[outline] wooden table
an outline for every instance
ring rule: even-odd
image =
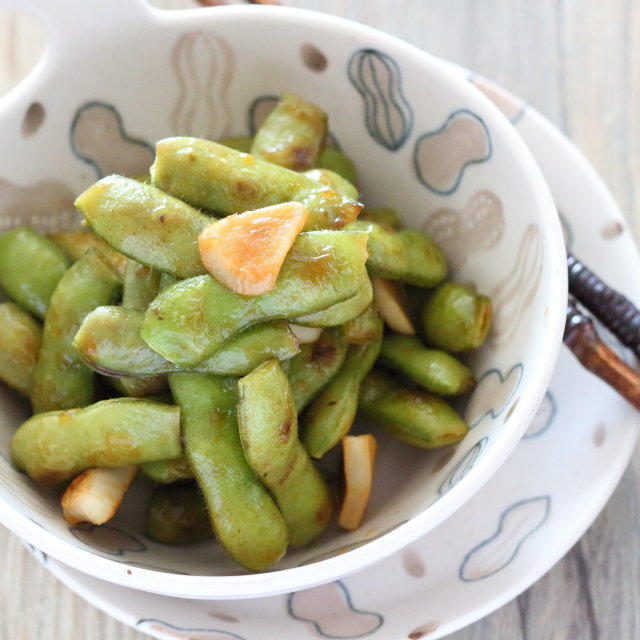
[[[286,0],[289,5],[320,10],[354,19],[391,33],[433,53],[477,71],[511,89],[555,122],[579,147],[604,178],[639,236],[640,224],[640,2],[632,0]],[[619,487],[594,525],[559,564],[524,594],[477,624],[450,636],[450,640],[638,640],[640,634],[640,456],[637,452]],[[0,575],[0,637],[4,640],[141,640],[145,637],[91,607],[48,574],[22,547],[16,538],[0,527],[0,555],[4,569]],[[41,52],[40,31],[27,20],[0,11],[0,95],[27,73]],[[156,4],[169,8],[193,6],[191,0],[156,0]]]

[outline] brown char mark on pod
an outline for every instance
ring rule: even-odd
[[[365,125],[372,138],[379,144],[391,151],[399,149],[409,137],[414,121],[413,110],[402,92],[401,72],[396,62],[386,54],[374,49],[360,49],[353,54],[348,65],[348,75],[351,82],[361,96],[364,102]]]

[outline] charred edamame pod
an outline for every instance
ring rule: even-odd
[[[420,390],[411,390],[403,387],[378,371],[373,371],[362,381],[358,406],[365,416],[372,420],[391,434],[408,443],[419,447],[429,449],[456,443],[463,439],[469,428],[462,419],[444,400]]]
[[[248,465],[241,446],[236,416],[237,392],[237,380],[209,375],[171,374],[169,378],[171,390],[182,411],[182,428],[185,452],[206,502],[213,530],[217,538],[235,560],[248,569],[258,571],[266,569],[284,555],[288,541],[286,524],[274,501]]]
[[[345,360],[348,347],[339,329],[325,329],[318,340],[313,343],[302,345],[299,353],[286,363],[286,371],[297,412],[301,411],[340,370]]]
[[[466,394],[473,388],[475,382],[472,372],[455,357],[439,349],[428,349],[415,337],[392,334],[384,337],[380,354],[380,362],[390,368],[400,371],[430,392],[443,396]]]
[[[207,273],[201,261],[197,244],[198,235],[214,219],[154,187],[123,176],[113,175],[104,178],[92,185],[77,198],[75,204],[96,233],[123,254],[143,264],[182,278]]]
[[[310,214],[306,229],[340,228],[356,218],[362,205],[338,192],[301,174],[206,140],[194,138],[168,138],[158,142],[156,146],[156,158],[151,170],[153,182],[157,187],[194,206],[225,215],[256,209],[289,201],[297,201],[305,205]]]
[[[148,504],[145,525],[145,534],[155,541],[167,544],[190,544],[211,540],[214,536],[209,517],[206,504],[196,484],[185,484],[156,488],[152,494]]]
[[[328,169],[316,168],[304,172],[304,175],[318,182],[326,185],[354,200],[357,200],[358,196],[357,188],[339,174]]]
[[[294,547],[304,546],[321,534],[327,527],[333,511],[333,505],[327,486],[308,455],[298,437],[298,423],[296,409],[287,379],[276,360],[271,360],[262,364],[249,374],[238,381],[239,402],[238,407],[238,421],[240,437],[245,456],[250,466],[267,487],[274,497],[287,525],[290,543]]]
[[[139,335],[144,316],[143,312],[115,306],[104,306],[96,309],[85,318],[74,339],[74,345],[86,364],[98,372],[110,376],[155,376],[168,373],[214,373],[220,375],[245,375],[261,363],[272,358],[283,360],[293,357],[299,352],[298,343],[285,320],[264,323],[248,329],[222,345],[213,355],[191,368],[184,368],[170,362],[148,347]]]
[[[72,262],[77,261],[84,253],[90,249],[96,249],[102,255],[118,274],[124,280],[127,262],[127,257],[117,251],[99,236],[91,230],[87,228],[81,229],[74,229],[51,233],[47,235],[63,252]]]
[[[374,305],[370,305],[362,314],[343,324],[343,333],[345,341],[349,344],[356,344],[366,342],[375,339],[378,333],[380,317]]]
[[[180,411],[178,407],[134,398],[119,398],[99,402],[86,408],[42,413],[34,416],[22,424],[14,436],[11,447],[11,455],[15,465],[41,484],[52,485],[65,480],[88,468],[97,467],[106,467],[110,468],[177,457],[181,453],[180,432]]]
[[[82,360],[71,343],[84,317],[98,306],[111,303],[120,291],[120,280],[113,270],[96,250],[90,250],[68,269],[55,289],[45,319],[42,346],[34,373],[31,394],[31,401],[35,413],[60,409],[79,408],[92,403],[94,394],[94,373]]]
[[[11,299],[41,320],[47,311],[51,297],[58,283],[71,264],[61,250],[50,240],[33,229],[20,226],[0,235],[0,285]]]
[[[355,418],[358,405],[358,397],[361,381],[367,375],[377,359],[381,345],[383,328],[382,321],[378,319],[378,330],[375,339],[367,343],[350,345],[343,367],[331,380],[314,400],[303,416],[302,440],[308,453],[315,458],[319,458],[336,445],[349,430]]]
[[[371,303],[373,298],[373,292],[371,280],[365,275],[356,294],[348,299],[317,312],[296,318],[294,322],[303,326],[310,327],[328,327],[341,325],[357,317],[363,313]]]
[[[397,231],[373,222],[357,220],[349,225],[348,229],[369,232],[367,267],[371,273],[391,279],[398,279],[422,287],[434,287],[445,278],[447,271],[446,260],[444,254],[436,242],[427,235],[417,230],[409,229]]]
[[[292,93],[284,92],[273,110],[264,121],[256,133],[251,148],[250,153],[255,157],[295,171],[305,171],[315,166],[319,155],[324,147],[327,133],[327,114],[317,106]]]
[[[492,314],[491,300],[486,296],[478,294],[469,288],[455,282],[446,282],[439,286],[430,296],[425,304],[422,315],[423,326],[426,340],[431,344],[452,353],[456,353],[478,348],[482,345],[491,328]]]
[[[211,277],[203,276],[183,280],[159,295],[146,311],[141,336],[150,347],[170,361],[185,367],[193,366],[210,356],[226,341],[250,325],[273,319],[296,317],[324,309],[355,295],[366,275],[364,264],[366,257],[366,234],[325,231],[301,233],[284,262],[274,290],[258,296],[241,296],[231,293]]]
[[[339,175],[353,185],[357,185],[357,174],[354,163],[343,153],[334,147],[326,146],[318,160],[318,167],[330,170]]]
[[[0,303],[0,380],[23,395],[29,397],[34,372],[40,349],[42,337],[42,330],[39,323],[17,305],[11,302]]]

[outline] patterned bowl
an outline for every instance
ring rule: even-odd
[[[374,491],[364,526],[352,533],[332,530],[311,547],[290,552],[272,571],[248,576],[213,543],[172,549],[144,538],[142,507],[150,485],[138,480],[115,519],[103,527],[69,527],[61,516],[57,493],[40,488],[12,468],[7,455],[13,431],[27,413],[27,407],[3,388],[0,393],[0,520],[26,541],[58,559],[98,578],[151,592],[191,598],[240,598],[282,593],[333,580],[382,559],[438,525],[482,486],[514,448],[544,395],[560,346],[566,302],[566,265],[561,229],[549,191],[536,164],[504,115],[474,87],[440,61],[392,37],[351,22],[299,9],[238,6],[175,12],[156,11],[140,0],[89,3],[79,0],[0,0],[31,12],[43,20],[51,36],[48,49],[34,72],[0,102],[0,229],[26,223],[47,231],[79,224],[72,205],[74,195],[101,176],[115,172],[137,175],[152,162],[154,139],[171,135],[199,135],[214,139],[254,131],[281,92],[288,89],[319,103],[330,115],[332,137],[357,163],[364,200],[372,205],[397,207],[407,225],[427,230],[440,241],[448,253],[456,280],[472,283],[494,299],[495,328],[489,342],[471,361],[479,382],[465,409],[471,431],[455,449],[424,452],[379,434],[380,444]]]

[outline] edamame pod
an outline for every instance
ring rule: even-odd
[[[91,467],[115,467],[177,457],[181,453],[180,430],[180,411],[178,407],[134,398],[119,398],[99,402],[86,408],[63,411],[53,411],[36,415],[22,424],[14,436],[11,447],[11,453],[14,464],[35,480],[44,485],[55,485]]]
[[[152,186],[122,176],[112,175],[102,179],[87,189],[77,199],[75,204],[94,231],[111,245],[127,256],[143,264],[182,278],[207,273],[200,259],[197,241],[199,233],[215,219],[208,216]]]
[[[210,276],[202,276],[181,281],[158,296],[146,311],[141,336],[150,347],[168,360],[184,367],[194,366],[214,353],[227,340],[233,337],[248,326],[269,320],[296,317],[316,312],[338,303],[355,295],[366,275],[364,264],[366,259],[366,234],[325,231],[314,231],[300,234],[284,262],[274,289],[260,296],[241,296],[230,292]]]
[[[144,311],[159,292],[160,272],[152,268],[127,258],[127,263],[123,287],[122,307]],[[132,397],[141,397],[161,393],[169,388],[166,376],[149,376],[134,378],[130,377],[116,378],[110,377],[109,381],[115,389],[124,395]]]
[[[123,292],[122,303],[123,307],[132,309],[145,310],[158,293],[160,282],[160,272],[152,268],[131,259],[127,259],[123,288]]]
[[[44,318],[54,290],[70,264],[63,252],[50,240],[33,229],[26,227],[18,227],[0,235],[0,285],[7,295],[22,307],[40,319]]]
[[[348,347],[341,334],[340,329],[325,329],[318,340],[313,343],[302,345],[299,353],[286,363],[286,371],[297,412],[301,411],[339,371],[344,363]]]
[[[355,186],[353,185],[340,175],[328,169],[316,168],[304,172],[303,175],[304,175],[318,182],[326,185],[352,199],[357,200],[358,196],[358,192]]]
[[[77,261],[84,253],[90,249],[96,249],[107,261],[118,274],[124,280],[127,262],[127,257],[117,251],[90,229],[85,228],[83,229],[74,229],[51,233],[47,235],[63,252],[72,262]]]
[[[397,279],[423,287],[434,287],[445,278],[447,271],[446,259],[440,247],[427,234],[411,229],[397,231],[373,222],[357,220],[349,225],[348,229],[369,232],[367,267],[371,273],[391,279]]]
[[[274,497],[287,525],[290,543],[294,547],[304,546],[321,534],[327,527],[333,511],[333,505],[327,486],[309,457],[298,437],[298,423],[296,410],[288,382],[277,361],[271,360],[262,364],[249,374],[238,381],[238,422],[240,437],[245,456],[250,466],[267,487]]]
[[[272,358],[283,360],[293,357],[299,352],[298,342],[285,320],[264,323],[248,329],[225,343],[210,357],[190,368],[183,368],[168,361],[147,346],[140,336],[144,316],[142,312],[115,306],[104,306],[96,309],[85,318],[74,339],[74,345],[86,364],[101,374],[109,376],[154,376],[169,373],[214,373],[220,375],[245,375],[261,363]]]
[[[250,154],[254,138],[253,136],[241,136],[239,137],[231,137],[222,139],[217,141],[219,145],[220,144],[228,147],[235,150],[243,153]]]
[[[151,170],[153,182],[157,187],[194,206],[225,215],[261,208],[289,201],[297,201],[305,205],[310,213],[306,229],[340,228],[355,219],[362,208],[361,204],[301,174],[206,140],[194,138],[168,138],[158,142],[156,146],[156,158]]]
[[[33,374],[37,361],[42,339],[42,330],[39,324],[27,313],[17,305],[11,302],[0,303],[0,380],[23,395],[28,397],[32,384]]]
[[[319,155],[324,146],[327,133],[327,114],[318,107],[294,94],[285,91],[275,107],[260,126],[254,138],[250,153],[255,157],[295,171],[305,171],[315,166]]]
[[[439,286],[428,299],[424,307],[422,315],[423,326],[426,340],[433,345],[450,352],[456,353],[478,348],[482,345],[491,328],[492,314],[491,300],[486,296],[477,294],[469,288],[455,282],[446,282]]]
[[[206,502],[213,529],[217,538],[235,560],[248,569],[255,571],[262,571],[279,560],[285,553],[288,541],[286,524],[274,501],[248,465],[241,446],[236,417],[237,387],[235,379],[207,375],[171,374],[169,380],[172,392],[182,411],[182,427],[185,452]]]
[[[362,381],[358,407],[365,415],[387,431],[401,440],[419,447],[429,449],[456,443],[463,439],[468,430],[468,426],[446,402],[439,398],[423,391],[404,388],[390,378],[377,371],[373,371]]]
[[[455,357],[441,350],[427,348],[415,337],[391,334],[384,337],[380,355],[380,362],[390,368],[400,371],[419,384],[428,391],[442,396],[456,395],[468,393],[473,387],[475,382],[472,372]]]
[[[353,185],[357,185],[357,173],[353,162],[343,153],[334,147],[326,146],[318,160],[318,167],[330,170],[340,175],[346,180]]]
[[[343,333],[345,341],[349,344],[356,344],[366,342],[375,339],[379,330],[379,322],[380,318],[374,305],[370,305],[361,315],[345,323],[343,327]]]
[[[181,480],[193,478],[193,473],[190,464],[185,455],[179,457],[167,460],[161,460],[145,463],[140,466],[140,470],[148,477],[157,482],[165,484],[172,483]]]
[[[320,458],[335,445],[350,429],[357,411],[360,383],[373,366],[379,354],[382,338],[383,326],[382,321],[378,319],[378,331],[375,339],[367,343],[350,345],[345,362],[341,370],[336,374],[315,399],[303,416],[302,442],[310,455],[315,458]]]
[[[96,250],[90,250],[71,266],[61,279],[52,296],[49,308],[45,317],[42,346],[34,373],[31,394],[31,401],[35,414],[39,412],[82,407],[92,403],[94,394],[94,373],[82,360],[72,345],[73,339],[84,317],[98,306],[111,303],[119,293],[120,283],[119,277]]]
[[[195,484],[186,484],[156,488],[151,495],[148,505],[145,523],[145,534],[155,541],[167,544],[190,544],[211,540],[214,536],[205,502],[200,492]]]
[[[369,208],[364,208],[360,214],[358,219],[374,222],[380,225],[389,227],[394,230],[400,230],[400,220],[396,210],[389,208],[379,208],[375,209]]]
[[[364,312],[372,302],[373,296],[372,284],[368,276],[365,275],[355,296],[315,313],[299,317],[294,320],[295,323],[308,327],[325,327],[338,326],[356,318]]]
[[[165,272],[160,274],[159,289],[159,293],[179,282],[179,278]]]

